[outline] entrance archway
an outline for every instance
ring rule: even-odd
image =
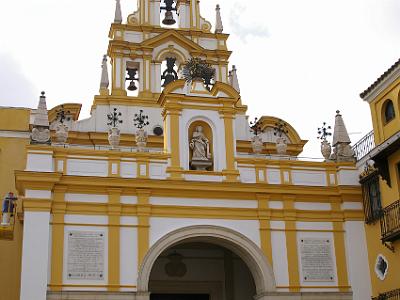
[[[171,250],[185,244],[198,245],[205,245],[210,244],[218,247],[221,249],[226,249],[235,256],[241,259],[250,272],[255,286],[255,295],[262,295],[276,290],[274,277],[272,269],[269,263],[259,247],[246,237],[237,232],[227,228],[216,226],[192,226],[179,229],[169,233],[160,239],[150,248],[141,265],[138,276],[138,294],[147,295],[152,291],[149,289],[150,277],[151,272],[158,258],[167,250]]]

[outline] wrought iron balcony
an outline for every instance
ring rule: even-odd
[[[374,131],[371,131],[353,146],[353,150],[356,156],[358,162],[360,160],[368,154],[371,150],[375,148]]]
[[[400,238],[400,199],[382,210],[382,214],[380,219],[381,231],[381,238],[382,242],[392,242]]]
[[[379,294],[379,296],[371,298],[373,299],[371,300],[400,300],[400,289],[396,289],[382,294]]]

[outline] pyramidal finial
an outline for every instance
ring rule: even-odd
[[[39,101],[38,107],[36,113],[34,121],[34,125],[37,126],[41,126],[48,127],[49,125],[48,114],[46,100],[45,92],[43,91],[41,94]]]
[[[336,147],[338,143],[345,144],[350,144],[351,142],[341,114],[339,110],[337,110],[336,113],[334,130],[333,139],[333,146]]]
[[[122,22],[122,16],[120,0],[116,0],[116,4],[115,13],[114,23],[116,23],[121,24]]]
[[[215,33],[222,33],[223,31],[223,27],[219,4],[217,4],[216,7],[216,18]]]
[[[109,80],[108,70],[107,61],[107,55],[105,55],[103,56],[102,65],[102,69],[100,87],[100,93],[102,94],[103,91],[106,91],[108,94]]]
[[[230,75],[228,76],[230,81],[231,86],[239,93],[240,93],[240,88],[237,74],[237,70],[235,65],[233,65],[232,69],[229,73]]]

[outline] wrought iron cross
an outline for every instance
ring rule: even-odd
[[[250,120],[250,128],[252,133],[256,136],[259,136],[257,135],[263,132],[263,131],[261,127],[261,125],[258,118],[256,117],[252,123]]]
[[[283,120],[279,119],[277,123],[275,123],[274,130],[274,135],[280,137],[282,137],[283,134],[288,134],[287,125]]]
[[[108,114],[107,117],[110,122],[106,124],[113,127],[117,127],[118,124],[122,124],[124,122],[119,118],[123,115],[122,114],[121,112],[117,112],[117,108],[114,108],[112,113]]]
[[[139,129],[143,129],[145,126],[149,125],[148,118],[148,116],[143,114],[143,110],[141,110],[140,109],[139,114],[135,114],[135,118],[133,119],[135,127]]]
[[[68,122],[70,119],[71,118],[66,115],[70,114],[70,111],[66,111],[65,112],[64,107],[62,104],[60,109],[56,111],[57,115],[57,119],[59,119],[59,121],[62,125],[66,119]]]
[[[331,129],[331,126],[327,126],[326,122],[323,122],[323,124],[321,128],[318,128],[318,135],[320,135],[316,138],[323,140],[325,142],[327,137],[332,135],[333,134],[328,131],[329,130]]]

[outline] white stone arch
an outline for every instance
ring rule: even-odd
[[[149,286],[150,274],[154,264],[163,251],[175,245],[185,242],[203,242],[215,244],[230,250],[241,258],[245,263],[251,272],[256,288],[257,296],[261,297],[267,293],[276,291],[276,286],[273,271],[271,266],[259,247],[253,242],[245,236],[231,229],[219,226],[203,225],[191,226],[178,229],[167,234],[156,242],[149,250],[144,258],[139,270],[137,285],[137,290],[139,295],[149,295]]]
[[[182,150],[183,158],[184,168],[189,170],[189,151],[190,153],[189,144],[189,137],[188,135],[191,124],[197,121],[202,121],[208,124],[211,128],[212,132],[214,152],[213,159],[213,164],[215,170],[221,169],[220,163],[218,157],[219,156],[217,152],[221,147],[220,142],[216,138],[217,132],[217,128],[215,123],[209,118],[205,116],[196,115],[189,119],[185,124],[183,129],[184,131],[182,135],[183,137],[182,143],[183,145],[183,152]]]
[[[156,61],[160,63],[164,61],[166,58],[167,57],[172,56],[176,58],[178,63],[178,66],[186,62],[189,58],[187,55],[178,49],[174,47],[168,47],[170,48],[163,49],[157,53],[156,53],[154,57]]]

